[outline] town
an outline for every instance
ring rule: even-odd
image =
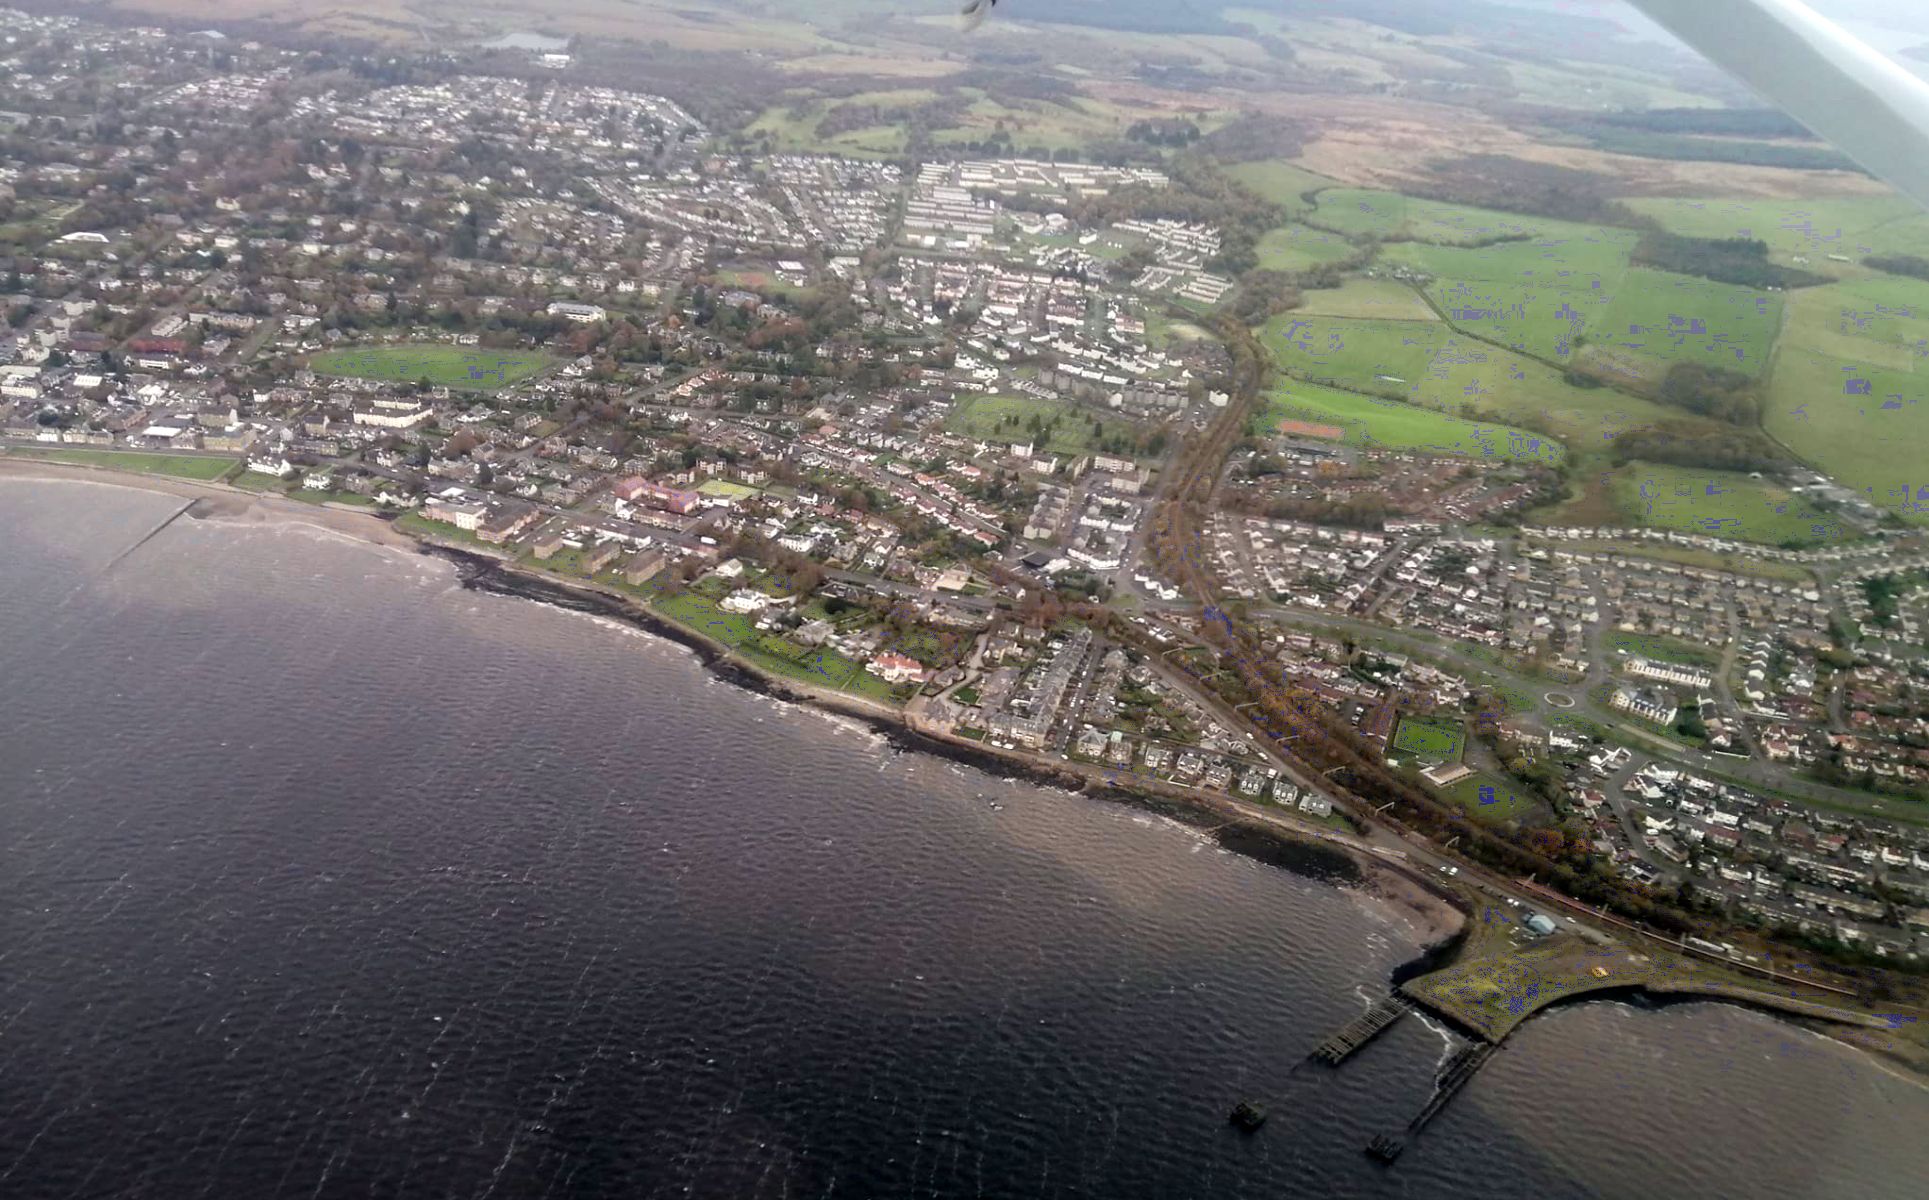
[[[1316,832],[1358,829],[1359,799],[1253,724],[1194,588],[1157,549],[1162,505],[1187,503],[1181,460],[1252,399],[1231,329],[1253,292],[1232,233],[1164,202],[1189,184],[1161,166],[967,152],[914,165],[753,148],[671,97],[581,80],[556,52],[394,73],[249,41],[0,12],[0,458],[145,472],[381,515],[417,538],[629,601],[803,694],[907,716],[923,731],[1108,781],[1261,806]],[[1364,442],[1337,425],[1259,418],[1233,430],[1185,556],[1299,696],[1474,828],[1541,844],[1693,912],[1877,962],[1921,963],[1929,934],[1929,544],[1821,474],[1790,475],[1844,536],[1797,546],[1657,523],[1554,523],[1563,477],[1551,459]]]

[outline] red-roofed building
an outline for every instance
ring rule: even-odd
[[[702,498],[697,492],[668,488],[637,476],[616,483],[614,490],[619,497],[632,503],[643,504],[682,515],[692,513],[702,504]]]

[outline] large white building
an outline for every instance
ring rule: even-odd
[[[428,423],[433,417],[433,411],[429,406],[416,399],[400,397],[376,397],[355,405],[353,417],[354,424],[396,429],[415,429]]]

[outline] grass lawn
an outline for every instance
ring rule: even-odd
[[[1129,422],[1101,416],[1091,410],[1064,403],[1028,397],[980,395],[959,397],[943,425],[950,432],[994,442],[1033,442],[1038,449],[1061,455],[1073,455],[1108,449],[1131,457],[1137,432]]]
[[[485,350],[443,344],[425,343],[338,349],[315,355],[308,364],[317,374],[410,384],[425,378],[437,386],[467,390],[490,390],[508,386],[536,376],[553,362],[541,352]]]
[[[1305,290],[1299,312],[1326,317],[1365,318],[1419,322],[1437,321],[1439,317],[1420,295],[1407,285],[1391,280],[1355,278],[1347,280],[1337,289]]]
[[[1460,721],[1441,718],[1402,717],[1397,730],[1390,744],[1392,748],[1432,760],[1445,761],[1458,761],[1464,748],[1465,740],[1464,726]]]
[[[1621,650],[1632,656],[1693,667],[1714,668],[1720,664],[1720,653],[1712,648],[1697,645],[1664,635],[1639,632],[1610,630],[1606,636],[1606,646],[1610,651]]]
[[[1535,459],[1554,464],[1563,457],[1563,448],[1552,439],[1510,426],[1467,420],[1418,406],[1290,379],[1277,383],[1266,405],[1254,419],[1254,433],[1278,432],[1281,420],[1338,426],[1345,432],[1345,443],[1362,447],[1423,450],[1432,453],[1483,458],[1493,457]]]
[[[472,532],[463,530],[454,525],[430,519],[418,512],[412,511],[400,514],[393,523],[396,528],[418,536],[429,536],[482,548],[486,545]]]
[[[1681,412],[1605,389],[1582,389],[1566,384],[1557,369],[1461,333],[1446,324],[1339,319],[1284,313],[1270,320],[1260,335],[1282,370],[1299,378],[1402,399],[1419,406],[1458,416],[1470,410],[1492,413],[1497,420],[1527,419],[1581,454],[1603,449],[1619,433],[1685,417]]]
[[[1519,821],[1524,824],[1536,824],[1551,820],[1552,812],[1541,799],[1529,792],[1485,774],[1477,774],[1444,790],[1443,794],[1472,818],[1485,824],[1499,825],[1509,821]]]
[[[88,466],[128,472],[209,481],[220,479],[240,464],[237,458],[214,457],[81,448],[6,447],[4,453],[17,457]]]
[[[891,685],[863,670],[861,664],[833,651],[814,650],[757,630],[750,617],[721,610],[714,601],[697,593],[688,591],[674,595],[657,597],[650,606],[664,616],[731,648],[760,669],[821,687],[844,690],[883,703],[898,703]]]
[[[736,482],[712,478],[707,480],[697,488],[698,494],[734,499],[746,499],[760,494],[760,489]]]
[[[1259,268],[1281,271],[1302,271],[1345,259],[1355,252],[1355,248],[1340,235],[1319,230],[1301,224],[1288,224],[1271,230],[1262,236],[1256,246]]]
[[[1747,474],[1636,462],[1616,471],[1609,487],[1619,509],[1630,518],[1645,525],[1773,545],[1812,545],[1844,540],[1853,535],[1836,519],[1816,510],[1778,484],[1750,478]]]

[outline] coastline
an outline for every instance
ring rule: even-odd
[[[747,691],[853,718],[884,737],[894,749],[928,754],[1000,776],[1131,806],[1209,833],[1222,848],[1273,866],[1363,892],[1410,922],[1426,956],[1443,944],[1459,944],[1470,914],[1446,891],[1405,864],[1377,852],[1365,841],[1243,804],[1229,797],[1140,779],[1123,786],[1112,771],[1069,761],[1054,762],[1006,751],[934,729],[911,712],[762,671],[705,634],[667,619],[631,597],[586,580],[566,579],[533,570],[482,549],[403,532],[371,510],[314,504],[217,483],[0,455],[0,478],[84,483],[149,491],[196,501],[187,517],[246,525],[304,524],[376,545],[432,556],[454,565],[465,588],[537,602],[615,620],[690,649],[708,672]]]
[[[193,519],[254,526],[301,524],[383,547],[438,558],[456,567],[461,586],[615,620],[690,649],[709,673],[750,692],[856,719],[899,750],[929,754],[992,774],[1127,805],[1209,833],[1224,850],[1367,895],[1411,924],[1421,950],[1392,972],[1391,984],[1454,963],[1471,944],[1472,913],[1465,899],[1363,839],[1312,827],[1225,796],[1140,779],[1124,787],[1112,772],[1073,762],[1054,762],[1006,751],[931,728],[910,712],[764,672],[700,631],[672,622],[634,598],[587,580],[566,580],[469,547],[400,531],[388,519],[361,508],[325,506],[215,483],[68,464],[0,458],[0,480],[75,482],[153,492],[196,501],[185,515]],[[1779,1017],[1862,1051],[1885,1067],[1929,1085],[1929,1048],[1887,1031],[1846,1026],[1735,992],[1677,995],[1677,999],[1735,1003]]]

